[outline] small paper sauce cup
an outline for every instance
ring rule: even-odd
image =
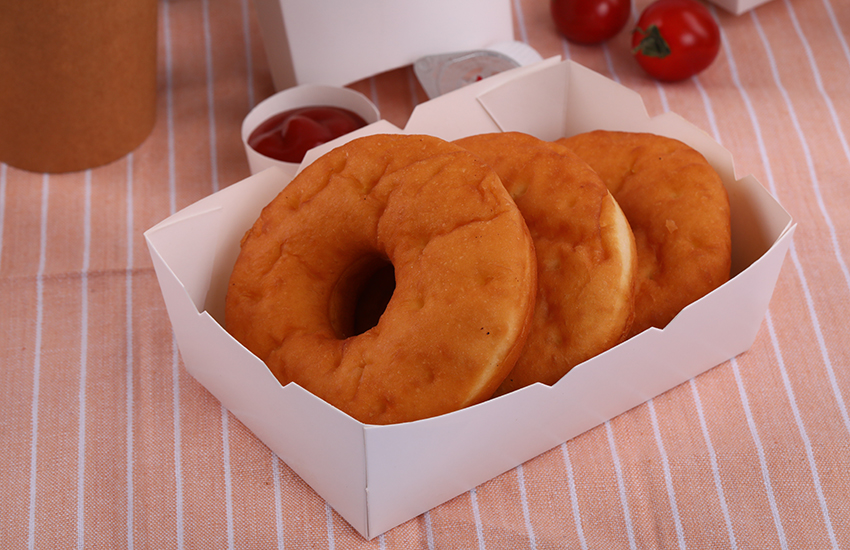
[[[364,95],[348,88],[311,84],[292,87],[272,95],[255,106],[243,121],[241,131],[243,144],[252,175],[272,166],[277,166],[293,176],[301,163],[286,162],[261,154],[247,143],[252,132],[261,124],[271,117],[279,113],[301,107],[314,106],[326,106],[337,107],[349,110],[359,115],[370,125],[380,119],[379,109]]]

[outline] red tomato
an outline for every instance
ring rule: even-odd
[[[583,44],[593,44],[605,41],[613,37],[625,26],[630,14],[630,0],[550,0],[550,9],[556,28],[570,41]]]
[[[639,65],[648,73],[659,80],[676,81],[691,77],[707,68],[717,56],[720,48],[720,33],[718,25],[707,8],[696,0],[657,0],[646,8],[641,15],[632,36],[632,51]]]

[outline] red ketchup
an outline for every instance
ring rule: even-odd
[[[287,162],[300,163],[308,150],[362,127],[366,126],[366,121],[354,112],[343,108],[328,106],[306,106],[286,111],[272,116],[257,127],[248,138],[248,144],[256,151],[268,157]]]

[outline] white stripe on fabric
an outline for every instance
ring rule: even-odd
[[[91,170],[86,170],[84,174],[84,209],[83,224],[84,228],[83,253],[81,275],[80,356],[80,365],[78,399],[78,431],[77,454],[77,544],[80,549],[85,547],[84,529],[85,525],[85,461],[86,419],[86,395],[88,348],[88,274],[90,263],[91,223]]]
[[[135,229],[134,225],[133,176],[134,157],[132,152],[127,155],[126,192],[127,196],[126,205],[127,256],[125,286],[125,320],[126,362],[125,367],[126,377],[126,459],[127,513],[126,523],[127,533],[127,550],[134,550],[134,426],[133,422],[134,414],[133,392],[134,388],[133,365],[134,361],[133,346],[133,281],[134,241]]]
[[[786,0],[786,6],[796,33],[802,43],[818,89],[826,104],[840,141],[845,156],[850,163],[850,148],[833,103],[823,84],[822,78],[810,45],[800,25],[792,5]],[[809,311],[813,321],[818,342],[833,392],[836,397],[845,427],[850,433],[850,418],[839,386],[837,382],[833,367],[822,332],[808,285],[804,282],[803,286]],[[818,185],[813,181],[818,205],[830,230],[836,254],[848,285],[850,289],[850,277],[839,246],[833,223],[827,211]],[[794,250],[792,257],[802,279],[802,268]],[[842,35],[838,33],[849,62],[850,54],[847,49],[847,44]],[[825,0],[825,4],[835,25],[834,15],[828,2]]]
[[[712,135],[716,141],[720,144],[722,143],[712,103],[710,98],[698,77],[694,76],[692,80],[696,86],[699,93],[703,101]]]
[[[813,74],[818,91],[822,97],[830,113],[831,119],[834,125],[845,156],[850,162],[850,149],[844,132],[841,126],[840,118],[836,111],[832,100],[825,88],[823,82],[812,48],[800,24],[793,6],[786,0],[785,4],[790,16],[792,24],[798,37],[803,45],[804,51]],[[820,194],[818,190],[819,206],[821,203]],[[843,43],[846,48],[846,42]],[[825,207],[821,208],[825,211]]]
[[[369,77],[369,93],[371,100],[380,113],[380,104],[379,97],[377,89],[377,81],[375,77]]]
[[[282,518],[283,514],[282,503],[282,495],[280,477],[280,459],[274,452],[271,455],[272,470],[274,493],[274,503],[275,523],[277,539],[277,546],[279,550],[283,550],[285,545],[284,540],[283,525]]]
[[[562,52],[564,59],[568,60],[572,57],[570,57],[570,52],[569,43],[565,38],[561,38]]]
[[[736,549],[737,545],[725,496],[717,465],[716,456],[709,434],[695,380],[691,378],[690,385],[694,399],[701,428],[708,452],[715,486],[727,531],[731,549]],[[692,80],[703,102],[713,138],[719,143],[722,142],[711,99],[697,75],[693,75]],[[654,407],[650,410],[654,412]]]
[[[789,254],[799,277],[805,300],[812,324],[815,335],[830,385],[836,400],[837,405],[846,429],[850,434],[850,419],[844,399],[834,371],[833,366],[823,334],[810,289],[806,279],[802,265],[797,254],[796,248],[793,243],[789,248]]]
[[[757,452],[764,485],[772,516],[781,547],[787,550],[787,542],[775,500],[763,448],[755,424],[740,374],[737,360],[733,357],[730,361],[736,381],[747,421]],[[776,195],[771,165],[767,153],[758,119],[748,93],[740,81],[734,57],[724,31],[721,26],[721,43],[727,58],[731,77],[743,100],[756,136],[757,147],[766,173],[768,187],[772,194]],[[714,7],[710,8],[714,13]],[[793,242],[791,247],[793,251]]]
[[[229,428],[229,413],[225,406],[221,404],[220,408],[222,432],[222,451],[223,473],[225,488],[225,507],[226,529],[228,548],[232,550],[235,548],[234,533],[232,491],[232,485],[230,455]]]
[[[43,281],[46,263],[48,215],[49,177],[47,173],[42,175],[42,192],[39,246],[39,260],[36,281],[36,330],[34,346],[33,377],[33,386],[31,406],[31,442],[30,477],[28,523],[28,548],[32,550],[35,546],[35,523],[37,484],[37,459],[39,416],[40,382],[40,374],[43,328],[44,288]]]
[[[618,454],[610,421],[606,421],[604,424],[606,431],[607,438],[613,461],[617,482],[619,495],[623,512],[627,536],[630,550],[636,550],[637,548],[626,492],[621,463]]]
[[[433,534],[433,529],[430,512],[425,512],[424,517],[425,523],[426,537],[428,548],[430,550],[435,550],[435,546]]]
[[[832,549],[838,550],[838,543],[832,525],[828,507],[824,495],[811,443],[798,407],[796,399],[785,365],[783,357],[769,309],[765,317],[766,323],[786,392],[797,427],[805,449],[816,494]]]
[[[328,540],[328,550],[334,550],[335,546],[334,532],[333,519],[333,512],[331,507],[325,502],[326,519],[326,523]]]
[[[516,467],[517,478],[520,492],[520,497],[524,520],[529,539],[529,544],[532,549],[536,549],[536,541],[533,527],[531,521],[524,477],[524,473],[522,465]]]
[[[419,104],[420,100],[417,93],[417,83],[418,81],[415,75],[415,71],[410,67],[406,73],[411,102],[414,108]]]
[[[708,453],[714,482],[726,528],[729,540],[730,549],[737,550],[737,543],[721,479],[715,451],[706,422],[703,408],[695,380],[691,379],[689,382],[696,408],[699,422]]]
[[[829,229],[835,254],[850,290],[850,277],[836,235],[835,230],[820,193],[818,179],[809,147],[807,141],[797,118],[795,110],[788,94],[781,82],[776,63],[769,44],[756,15],[752,12],[752,17],[757,31],[762,41],[769,59],[769,63],[775,82],[787,106],[791,120],[800,141],[806,161],[813,189],[822,215]],[[821,326],[802,266],[797,255],[795,244],[792,242],[788,250],[800,278],[809,313],[830,383],[846,428],[850,433],[850,420],[842,393],[836,379],[833,367],[822,331]],[[770,188],[775,193],[775,186],[771,175]]]
[[[726,36],[723,27],[720,27],[721,39],[721,44],[727,59],[731,77],[734,85],[739,92],[743,100],[755,134],[757,146],[771,191],[775,196],[775,190],[773,183],[772,169],[769,160],[768,155],[756,113],[748,93],[742,84],[739,77],[735,60],[729,41]],[[716,10],[712,5],[710,9],[714,17],[717,18]]]
[[[528,34],[525,22],[524,13],[522,9],[522,4],[520,0],[514,0],[514,5],[518,29],[519,29],[520,39],[523,43],[528,43]]]
[[[205,53],[206,83],[207,108],[209,132],[210,163],[211,171],[211,183],[212,191],[215,192],[219,190],[219,182],[217,166],[217,141],[215,112],[214,79],[212,47],[212,43],[209,14],[209,0],[204,0],[202,4],[202,16]]]
[[[655,81],[655,86],[659,95],[660,100],[662,105],[662,112],[667,112],[670,110],[666,92],[664,88],[659,81]]]
[[[170,22],[170,15],[169,2],[161,2],[161,7],[164,31],[164,40],[166,75],[166,84],[165,88],[166,104],[167,143],[169,194],[169,211],[172,215],[177,211],[176,198],[176,162],[173,97],[173,61]]]
[[[575,481],[568,448],[565,442],[560,445],[565,465],[571,505],[573,515],[574,523],[579,541],[582,550],[588,550],[587,544],[583,529]]]
[[[771,510],[771,514],[777,533],[779,540],[780,546],[783,550],[787,550],[788,546],[775,498],[763,446],[750,407],[747,395],[736,358],[732,358],[730,361],[744,412],[747,424],[757,451],[757,455],[767,498]]]
[[[213,193],[218,191],[220,186],[217,165],[217,126],[215,114],[215,84],[213,62],[212,36],[209,12],[209,0],[204,0],[202,4],[202,15],[205,55],[207,101],[208,113],[211,181]],[[230,458],[229,425],[229,414],[223,403],[220,407],[221,421],[222,455],[224,484],[225,488],[225,520],[227,541],[229,550],[235,549],[232,489],[232,476]]]
[[[834,31],[841,45],[844,55],[850,65],[850,49],[842,31],[839,23],[831,4],[829,0],[823,0],[823,3],[827,11]]]
[[[246,93],[248,101],[248,106],[249,110],[253,108],[255,104],[254,75],[254,71],[252,50],[251,29],[250,23],[251,19],[248,3],[248,0],[241,0],[240,4],[241,8],[243,36],[243,40],[245,47],[246,77]]]
[[[602,45],[602,50],[603,54],[608,70],[612,77],[615,82],[620,83],[620,80],[616,72],[613,64],[613,60],[611,56],[609,48],[606,41]]]
[[[4,163],[0,162],[0,267],[2,267],[3,236],[6,205],[6,198],[7,178],[8,166]]]
[[[850,272],[844,259],[833,221],[828,211],[821,193],[819,180],[809,145],[801,126],[791,99],[781,80],[775,58],[768,40],[754,11],[752,18],[767,53],[772,74],[775,82],[788,108],[792,123],[801,143],[806,161],[817,203],[823,218],[828,227],[835,255],[845,279],[848,289],[850,289]],[[785,4],[788,10],[795,31],[802,44],[815,80],[816,85],[829,111],[846,158],[850,163],[850,151],[831,99],[825,90],[811,48],[800,27],[794,12],[787,0]]]
[[[661,460],[665,483],[677,538],[679,548],[684,549],[686,546],[674,488],[669,464],[669,460],[663,443],[663,439],[660,430],[654,405],[654,400],[650,399],[647,403],[654,436]]]
[[[662,112],[666,112],[669,111],[669,106],[664,88],[661,83],[657,80],[653,79],[655,87],[659,95],[660,100],[662,105]],[[636,7],[632,1],[632,8],[633,16],[637,25],[640,16],[637,12]]]
[[[172,408],[174,443],[175,483],[176,531],[178,549],[182,549],[184,545],[183,491],[182,466],[182,434],[180,412],[179,354],[176,343],[172,335],[172,363],[171,367],[172,381]]]
[[[182,440],[180,410],[179,353],[174,335],[172,330],[171,372],[172,376],[172,410],[174,439],[175,487],[175,525],[178,550],[182,550],[184,546],[183,489],[182,470]],[[176,151],[174,129],[173,96],[173,68],[169,2],[161,2],[164,31],[166,75],[167,131],[169,178],[170,212],[176,213]]]
[[[485,550],[486,548],[483,532],[483,528],[478,505],[476,488],[469,491],[470,499],[478,543],[479,550]]]

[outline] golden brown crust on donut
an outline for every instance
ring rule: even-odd
[[[686,306],[728,281],[731,262],[731,241],[730,214],[728,198],[720,177],[700,153],[680,141],[654,134],[604,131],[595,131],[558,140],[588,162],[607,184],[629,221],[635,237],[638,257],[638,281],[635,319],[631,332],[632,336],[652,326],[662,328]]]
[[[502,394],[536,382],[553,384],[574,366],[620,343],[629,330],[634,310],[635,245],[627,221],[603,182],[584,161],[562,146],[520,133],[510,132],[470,136],[454,142],[474,153],[495,170],[522,213],[532,235],[538,260],[538,291],[533,324],[527,343],[516,365],[496,394]]]
[[[234,268],[226,300],[226,325],[229,332],[267,364],[283,385],[293,381],[362,422],[380,424],[416,420],[452,411],[488,398],[512,368],[528,335],[536,289],[536,268],[533,245],[523,218],[493,171],[462,148],[429,136],[379,135],[356,139],[326,154],[304,170],[267,207],[243,239],[241,252]],[[348,335],[352,294],[370,269],[386,260],[394,264],[396,289],[375,327],[355,336]]]

